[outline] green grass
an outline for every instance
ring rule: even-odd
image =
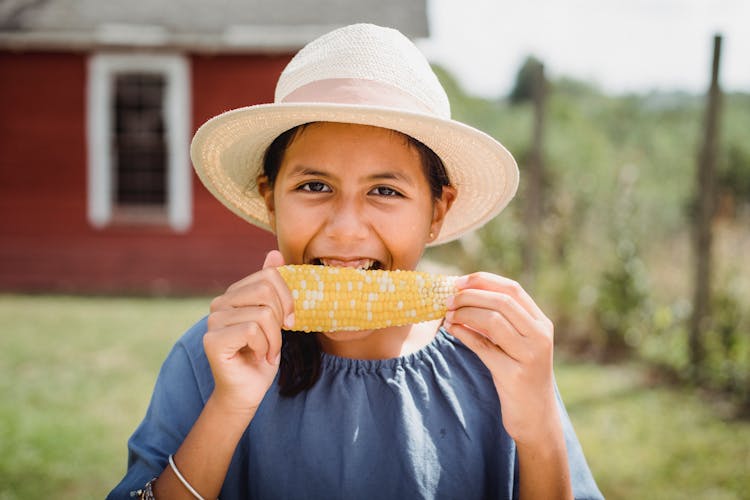
[[[0,446],[3,452],[0,458],[0,499],[73,498],[102,498],[124,473],[126,458],[126,440],[144,414],[160,364],[179,335],[207,309],[207,300],[146,298],[140,299],[0,296],[0,320],[4,330],[0,340]]]
[[[558,384],[592,470],[603,493],[610,499],[642,498],[669,499],[699,498],[704,499],[731,499],[750,498],[750,422],[721,420],[717,414],[722,413],[705,399],[688,390],[653,384],[644,369],[635,364],[611,366],[559,363],[557,371]]]
[[[127,438],[143,416],[159,366],[170,347],[186,328],[205,313],[208,299],[35,297],[0,295],[0,319],[4,329],[0,342],[0,500],[48,498],[102,498],[124,473]],[[750,486],[750,422],[722,422],[704,401],[688,392],[652,385],[638,365],[606,366],[558,362],[557,379],[590,465],[607,498],[746,498]]]

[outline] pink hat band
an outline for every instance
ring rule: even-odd
[[[370,80],[351,78],[333,78],[313,81],[298,88],[282,98],[280,102],[289,103],[324,103],[363,106],[374,106],[434,115],[438,114],[409,93],[383,82]]]

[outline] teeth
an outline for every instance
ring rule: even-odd
[[[357,261],[350,261],[350,262],[334,260],[323,259],[319,259],[320,263],[325,266],[340,267],[349,267],[358,269],[363,270],[367,270],[371,269],[374,265],[376,261],[372,259],[365,259]]]

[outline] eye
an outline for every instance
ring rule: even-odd
[[[331,191],[329,186],[322,182],[316,181],[312,181],[300,185],[297,189],[301,191],[314,192],[318,193],[325,192],[329,192]]]
[[[403,195],[394,189],[387,186],[379,186],[372,189],[370,193],[378,196],[389,197],[400,197]]]

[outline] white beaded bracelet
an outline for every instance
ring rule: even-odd
[[[185,487],[196,499],[200,500],[204,500],[202,496],[194,489],[182,475],[177,468],[173,459],[173,455],[169,454],[169,460],[168,458],[170,466],[177,477],[180,481]]]

